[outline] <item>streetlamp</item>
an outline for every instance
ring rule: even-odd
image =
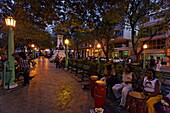
[[[74,57],[74,50],[71,50],[72,54],[73,59]]]
[[[86,57],[89,57],[89,49],[85,50],[87,51]]]
[[[9,85],[10,85],[9,88],[13,88],[17,86],[18,85],[14,82],[15,78],[15,72],[14,57],[12,55],[14,52],[14,35],[13,26],[14,28],[16,24],[16,20],[15,20],[10,16],[6,18],[5,21],[6,25],[9,26],[9,30],[8,41],[8,59],[11,72],[11,79]]]
[[[101,45],[99,44],[97,44],[98,52],[98,61],[96,62],[100,63],[99,56],[99,51],[101,47]]]
[[[66,38],[64,42],[66,46],[65,51],[66,55],[65,62],[65,68],[69,67],[68,66],[68,48],[69,40],[67,39]]]
[[[34,48],[36,46],[33,44],[31,44],[31,47]]]
[[[34,60],[36,57],[35,52],[35,48],[34,50],[35,46],[34,44],[31,44],[32,52],[32,56]]]
[[[143,67],[145,70],[146,66],[146,54],[147,44],[145,44],[144,46],[143,44],[144,53],[144,57],[143,60],[144,58],[143,63]]]

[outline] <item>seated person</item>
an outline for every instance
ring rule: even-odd
[[[118,83],[118,81],[116,75],[112,74],[114,73],[114,69],[112,68],[112,64],[108,64],[104,72],[104,77],[103,77],[99,80],[105,81],[107,86],[107,96],[110,97],[111,97],[112,89],[113,86],[117,83]]]
[[[156,113],[170,113],[170,92],[166,97],[165,96],[162,102],[162,99],[160,103],[159,101],[157,104],[155,104],[154,108],[155,106]]]
[[[117,99],[121,98],[121,101],[118,108],[121,109],[123,109],[125,106],[126,102],[126,98],[129,91],[133,89],[132,86],[132,84],[136,82],[136,76],[132,71],[132,67],[129,65],[128,64],[125,68],[125,73],[123,73],[122,78],[122,83],[118,84],[115,84],[112,88],[114,94],[116,98]],[[119,91],[121,88],[122,90],[121,95]]]
[[[116,79],[118,79],[114,73],[115,73],[113,67],[112,69],[112,64],[111,64],[107,65],[107,66],[104,72],[104,76],[105,77],[101,78],[101,80],[106,82],[107,83],[107,87],[110,86],[112,87],[113,86],[117,83],[118,83],[118,80]]]
[[[157,79],[156,78],[155,71],[152,69],[148,69],[146,72],[146,76],[144,78],[142,83],[143,87],[143,91],[146,97],[147,97],[147,102],[146,100],[147,105],[148,113],[155,113],[154,106],[155,104],[161,101],[162,97],[161,93],[160,95],[160,90],[161,84],[159,80]]]

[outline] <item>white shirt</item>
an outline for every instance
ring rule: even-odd
[[[148,80],[147,78],[149,77],[145,76],[144,79],[143,83],[144,89],[145,91],[150,92],[155,92],[155,87],[156,81],[159,79]]]

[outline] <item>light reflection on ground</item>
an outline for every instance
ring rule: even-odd
[[[73,92],[71,91],[73,91],[71,86],[67,85],[69,84],[63,84],[65,85],[61,86],[62,87],[60,91],[60,92],[57,93],[57,99],[60,104],[62,109],[65,109],[71,101],[72,100],[72,96]]]

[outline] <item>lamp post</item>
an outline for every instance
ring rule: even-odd
[[[97,44],[98,52],[98,61],[96,62],[100,63],[99,55],[99,51],[101,47],[101,45],[99,44]]]
[[[8,41],[8,59],[11,72],[11,79],[9,85],[11,86],[8,88],[13,88],[17,86],[18,85],[14,82],[15,78],[15,72],[14,57],[12,55],[14,52],[14,35],[13,26],[14,28],[16,24],[16,20],[15,20],[10,16],[6,18],[5,21],[7,26],[9,26],[9,30]]]
[[[69,67],[68,66],[68,48],[69,40],[67,39],[66,38],[64,42],[66,46],[65,49],[66,56],[65,61],[65,68]]]
[[[73,59],[74,57],[74,50],[71,50],[72,54]]]
[[[143,65],[144,70],[146,67],[146,54],[147,44],[145,44],[146,45],[143,45],[144,52]]]
[[[35,56],[35,48],[34,50],[35,46],[34,44],[31,44],[31,48],[33,48],[32,51],[32,55],[33,59],[37,58]]]
[[[89,49],[85,50],[87,51],[86,57],[89,57]]]

